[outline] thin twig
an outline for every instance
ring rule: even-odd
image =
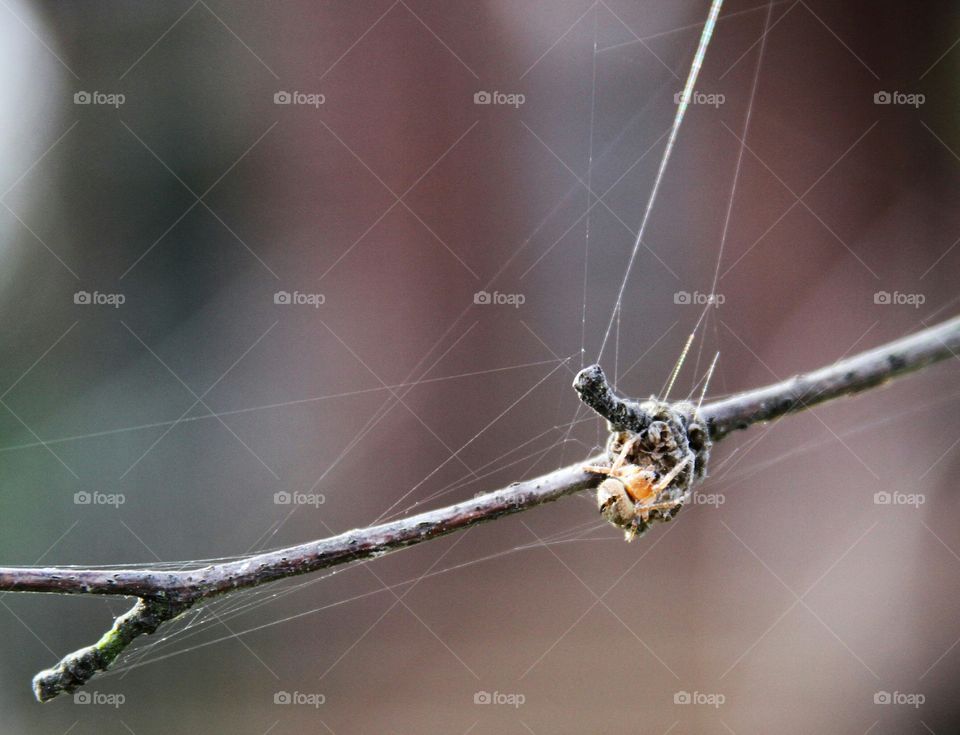
[[[66,657],[53,668],[39,673],[34,679],[35,694],[42,702],[81,686],[98,672],[107,669],[128,644],[205,599],[358,560],[368,559],[461,530],[595,487],[603,477],[583,471],[582,466],[606,461],[605,453],[538,477],[472,499],[388,523],[350,531],[331,537],[227,562],[178,571],[144,569],[110,570],[63,567],[0,567],[0,591],[133,596],[139,598],[134,608],[118,620],[99,642]],[[714,442],[733,432],[846,395],[854,394],[949,357],[960,359],[960,316],[943,323],[812,372],[763,388],[747,391],[701,407],[696,418],[707,426]],[[615,396],[598,365],[583,369],[574,383],[582,399],[615,427],[641,426],[640,403]]]
[[[828,401],[879,386],[893,379],[950,357],[960,360],[960,316],[807,374],[799,375],[769,386],[741,393],[701,407],[701,415],[709,426],[711,438],[716,442],[732,431],[768,421]]]

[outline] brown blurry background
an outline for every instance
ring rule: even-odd
[[[707,1],[289,2],[54,3],[7,0],[0,9],[2,344],[0,372],[0,547],[4,564],[115,564],[211,558],[305,541],[416,508],[436,507],[579,459],[603,441],[602,424],[577,408],[571,374],[598,355],[707,7]],[[891,387],[731,437],[717,447],[703,493],[714,497],[629,546],[598,519],[590,496],[574,498],[316,580],[283,583],[274,601],[233,616],[227,599],[199,627],[162,642],[142,666],[92,681],[99,703],[32,701],[29,677],[102,633],[127,601],[4,594],[1,599],[0,706],[4,732],[29,733],[666,733],[955,733],[960,669],[957,363],[947,363]],[[709,395],[720,396],[828,363],[956,313],[960,255],[958,76],[960,16],[952,2],[775,2],[717,288],[724,304],[710,313],[672,395],[686,394],[718,349],[722,353]],[[727,0],[697,88],[724,103],[691,105],[602,360],[624,394],[658,393],[702,310],[676,295],[710,293],[767,11],[764,3]],[[125,95],[122,106],[74,104],[76,92]],[[276,92],[325,95],[322,106],[274,104]],[[77,291],[124,295],[122,306],[74,303]],[[479,91],[524,95],[521,106],[473,103]],[[922,105],[874,104],[879,91],[925,95]],[[479,290],[523,296],[522,306],[473,303]],[[324,295],[322,306],[274,303],[278,292]],[[75,493],[123,494],[122,505],[75,504]],[[275,493],[311,494],[319,505],[275,503]],[[915,504],[877,504],[876,492],[920,497]],[[312,695],[319,705],[275,703],[284,692]],[[880,291],[915,303],[876,304]]]

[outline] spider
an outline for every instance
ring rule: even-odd
[[[611,466],[588,465],[584,467],[584,471],[608,476],[597,488],[598,507],[605,518],[616,525],[626,529],[626,537],[629,542],[646,526],[653,511],[667,511],[683,504],[687,497],[675,498],[657,502],[662,492],[667,489],[676,477],[692,461],[689,456],[680,462],[661,478],[652,465],[642,466],[626,463],[629,455],[640,438],[638,434],[626,442]]]

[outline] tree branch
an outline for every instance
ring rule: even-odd
[[[68,567],[0,567],[0,590],[8,591],[133,596],[139,598],[133,609],[116,620],[112,629],[95,644],[67,656],[53,668],[40,672],[34,679],[34,692],[41,702],[77,688],[111,665],[128,644],[205,599],[354,561],[372,558],[595,487],[603,477],[582,471],[585,464],[602,464],[609,459],[605,452],[563,469],[452,505],[388,523],[349,531],[332,537],[219,564],[181,571],[141,569],[117,570],[79,569]],[[960,359],[960,316],[943,323],[804,375],[704,405],[698,411],[688,404],[675,404],[676,414],[690,433],[690,447],[700,446],[703,459],[694,475],[703,476],[710,440],[717,441],[732,432],[847,395],[851,395],[952,356]],[[650,405],[618,397],[612,390],[599,366],[590,366],[577,375],[574,385],[584,402],[608,420],[612,429],[637,433],[651,424]],[[710,437],[694,437],[694,429],[706,425]]]
[[[960,316],[807,374],[799,375],[769,386],[741,393],[702,407],[701,414],[709,426],[711,438],[716,442],[732,431],[774,419],[824,402],[879,386],[897,377],[920,369],[951,356],[960,360]]]

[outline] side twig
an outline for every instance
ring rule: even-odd
[[[34,676],[34,694],[43,702],[80,687],[99,672],[107,669],[127,646],[139,636],[150,633],[199,602],[223,594],[359,560],[368,559],[461,530],[595,487],[603,477],[582,471],[583,465],[603,463],[608,457],[604,453],[549,473],[466,501],[394,521],[229,562],[179,571],[141,569],[109,570],[62,567],[0,567],[0,591],[133,596],[138,602],[95,644],[64,657],[57,665]],[[943,323],[804,375],[703,405],[696,415],[698,424],[705,424],[711,441],[718,441],[732,432],[847,395],[854,394],[949,357],[960,358],[960,316]],[[574,384],[584,402],[619,430],[639,431],[648,420],[638,402],[616,396],[599,366],[590,366],[579,374]]]

